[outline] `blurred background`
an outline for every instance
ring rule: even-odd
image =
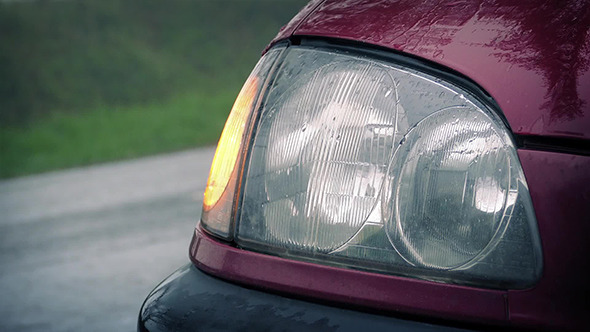
[[[61,168],[134,157],[215,143],[237,93],[266,45],[278,31],[307,2],[288,0],[262,1],[215,0],[207,1],[170,0],[20,1],[0,1],[0,124],[1,160],[0,177],[6,178]]]
[[[200,213],[204,188],[216,142],[235,97],[266,45],[287,22],[306,4],[307,0],[220,0],[216,1],[146,0],[61,0],[0,0],[0,317],[0,331],[133,331],[141,303],[150,290],[175,268],[188,262],[188,245]]]

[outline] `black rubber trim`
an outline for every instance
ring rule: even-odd
[[[516,142],[518,148],[522,149],[542,151],[563,153],[586,156],[590,156],[590,142],[589,140],[574,138],[552,137],[548,137],[528,135],[515,135]]]

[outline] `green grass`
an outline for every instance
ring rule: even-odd
[[[207,94],[196,92],[183,94],[165,101],[139,105],[112,108],[104,107],[77,114],[55,112],[43,121],[37,122],[26,128],[3,128],[0,132],[0,146],[2,157],[0,177],[11,177],[67,167],[78,166],[184,149],[203,145],[216,143],[237,91],[231,90]]]
[[[305,4],[308,0],[222,0],[214,1],[160,0],[87,0],[69,1],[0,2],[0,179],[76,166],[178,150],[216,142],[231,106],[242,84],[260,56],[260,52],[284,24]]]

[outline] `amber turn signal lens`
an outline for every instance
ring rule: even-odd
[[[212,164],[208,181],[204,196],[204,209],[207,210],[212,208],[219,200],[226,188],[238,158],[242,136],[258,90],[258,78],[255,76],[250,76],[241,90],[234,104],[227,120],[220,138]]]

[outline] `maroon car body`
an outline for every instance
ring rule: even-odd
[[[584,329],[590,309],[590,284],[587,277],[590,266],[590,113],[590,1],[451,1],[447,2],[407,1],[326,0],[311,2],[288,24],[283,28],[269,46],[288,39],[294,42],[308,38],[371,46],[425,60],[468,78],[488,93],[499,105],[519,145],[518,153],[528,184],[537,219],[543,254],[542,278],[532,287],[524,290],[496,290],[454,285],[306,263],[243,250],[214,239],[198,228],[190,248],[191,260],[198,268],[220,278],[266,290],[392,314],[407,314],[482,325],[551,329]]]

